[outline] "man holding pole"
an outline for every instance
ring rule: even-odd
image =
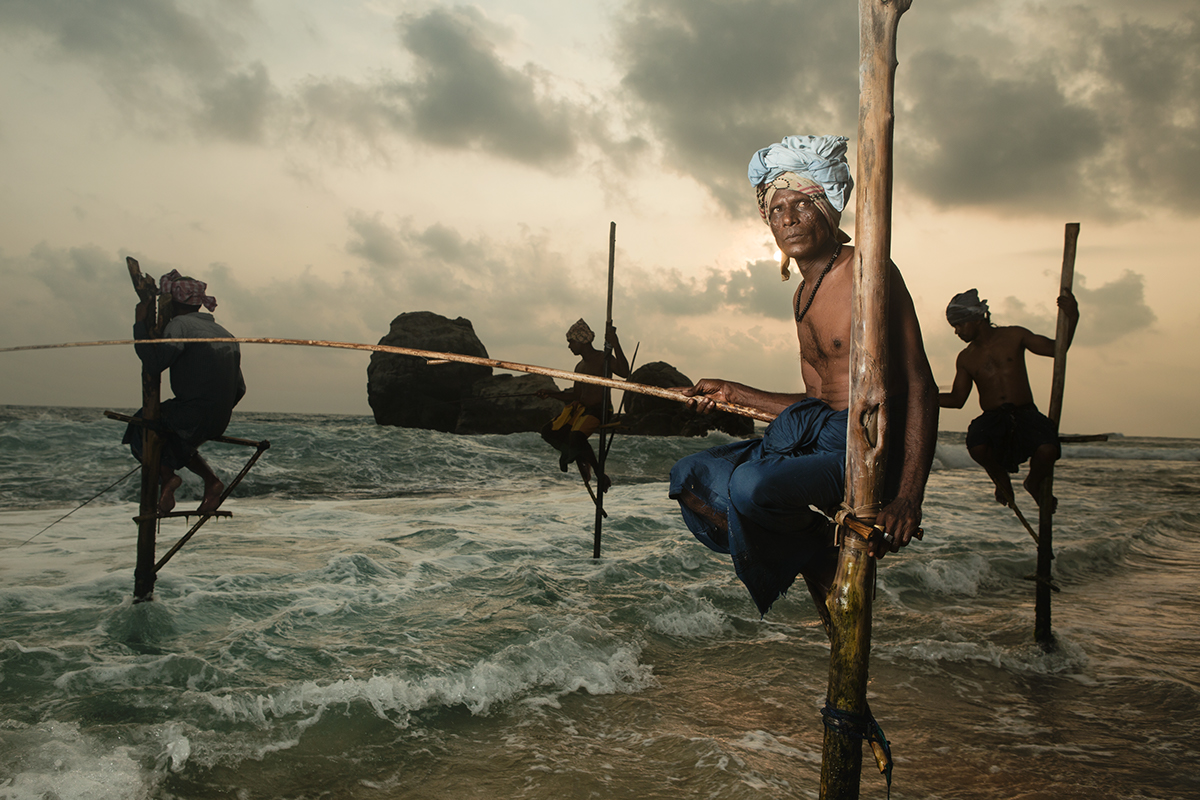
[[[587,439],[600,427],[604,412],[605,392],[602,386],[577,381],[570,389],[556,392],[538,391],[538,397],[558,399],[567,404],[562,413],[543,427],[541,434],[544,440],[560,451],[560,469],[565,472],[572,461],[577,462],[583,479],[588,482],[593,472],[597,473],[598,489],[603,494],[611,484],[611,479],[601,471],[596,455]],[[581,318],[566,333],[568,346],[572,353],[581,358],[574,372],[605,377],[605,352],[594,347],[595,334]],[[622,349],[614,326],[609,322],[606,333],[606,341],[612,348],[609,366],[611,373],[628,379],[630,373],[630,365]]]
[[[974,385],[978,387],[982,414],[969,424],[966,442],[970,456],[983,467],[995,485],[995,499],[1004,506],[1014,506],[1015,499],[1009,473],[1016,473],[1020,464],[1027,460],[1031,463],[1023,486],[1040,506],[1042,485],[1060,454],[1057,425],[1039,411],[1034,403],[1025,362],[1025,351],[1048,357],[1055,356],[1055,340],[1032,332],[1021,326],[997,326],[991,322],[987,301],[980,299],[976,288],[954,296],[947,308],[946,316],[956,335],[969,344],[957,357],[955,378],[950,391],[938,395],[939,406],[945,408],[962,408]],[[1079,318],[1078,302],[1069,290],[1063,290],[1057,301],[1067,318],[1066,348],[1070,346]]]
[[[838,225],[853,183],[845,156],[845,137],[791,136],[754,154],[747,174],[756,191],[760,213],[782,253],[782,279],[789,279],[789,261],[794,261],[803,279],[792,299],[805,392],[773,393],[730,381],[705,379],[685,391],[700,412],[713,411],[716,402],[734,403],[778,414],[761,439],[720,446],[679,461],[672,470],[670,496],[680,502],[687,527],[709,548],[731,554],[736,571],[762,613],[803,573],[823,618],[827,618],[824,599],[833,581],[837,558],[828,515],[843,502],[850,381],[851,301],[855,255]],[[921,507],[935,444],[938,411],[936,391],[912,301],[897,269],[892,264],[888,314],[889,368],[888,411],[896,430],[883,432],[891,444],[885,504],[878,512],[868,552],[877,558],[895,552],[920,533]]]
[[[203,479],[204,491],[199,512],[216,510],[224,485],[196,449],[201,443],[223,435],[235,406],[245,394],[246,387],[240,367],[240,352],[238,343],[154,343],[146,324],[151,300],[145,298],[135,309],[134,339],[147,341],[134,347],[147,372],[156,373],[169,369],[173,398],[162,403],[159,433],[163,436],[160,473],[161,494],[158,505],[159,513],[169,513],[175,506],[175,492],[183,482],[176,472],[185,467]],[[207,284],[173,271],[161,277],[160,292],[171,297],[172,316],[164,329],[162,338],[235,338],[210,315],[199,311],[202,306],[210,312],[216,308],[216,299],[206,294]],[[142,425],[130,422],[123,439],[137,460],[142,460]]]

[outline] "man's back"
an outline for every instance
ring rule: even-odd
[[[162,342],[154,344],[137,344],[136,349],[145,366],[153,371],[169,370],[173,397],[163,404],[163,419],[166,425],[187,441],[206,440],[222,434],[229,422],[232,410],[244,395],[246,388],[240,366],[240,351],[237,343],[182,343]],[[174,316],[165,327],[162,338],[233,338],[231,334],[216,322],[210,313],[195,312]],[[135,338],[143,338],[138,329],[135,325]]]

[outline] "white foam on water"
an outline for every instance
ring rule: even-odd
[[[5,759],[13,776],[0,785],[0,800],[140,800],[149,796],[150,780],[140,765],[138,755],[132,747],[121,746],[111,747],[94,737],[83,732],[78,724],[51,721],[32,726],[23,732],[20,747],[14,752],[9,752]]]
[[[326,708],[360,702],[369,705],[376,715],[404,727],[414,711],[464,706],[473,714],[486,716],[495,704],[518,701],[537,694],[560,696],[580,691],[595,695],[636,692],[654,684],[652,667],[638,663],[639,647],[611,642],[602,632],[581,624],[565,630],[547,633],[528,642],[507,647],[467,668],[414,677],[399,672],[323,683],[311,681],[278,688],[264,695],[235,691],[206,694],[205,701],[232,723],[247,721],[266,728],[275,719],[302,717],[314,722]]]

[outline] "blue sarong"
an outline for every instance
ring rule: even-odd
[[[671,470],[670,497],[679,500],[686,525],[703,544],[718,552],[730,554],[738,577],[742,580],[763,615],[777,598],[785,593],[811,559],[830,544],[828,519],[810,505],[822,510],[836,508],[843,499],[848,410],[835,411],[822,401],[809,398],[788,407],[768,426],[763,438],[718,446],[679,460]],[[691,493],[712,510],[728,519],[726,527],[698,514],[683,503],[682,494]]]

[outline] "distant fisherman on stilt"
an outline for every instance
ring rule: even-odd
[[[600,492],[607,491],[612,482],[608,476],[600,472],[598,459],[587,439],[600,427],[604,397],[604,388],[593,384],[577,382],[569,389],[557,392],[539,391],[537,396],[558,399],[567,404],[562,413],[542,428],[541,436],[561,453],[559,464],[562,471],[566,472],[570,463],[577,462],[584,481],[589,481],[592,474],[596,473]],[[592,345],[596,335],[582,318],[566,332],[569,350],[581,358],[574,371],[588,375],[604,376],[605,353]],[[609,324],[606,333],[606,341],[612,348],[612,357],[609,366],[612,374],[627,378],[630,374],[630,365],[622,349],[614,326]]]
[[[955,296],[947,307],[946,316],[956,335],[969,344],[957,357],[956,372],[951,391],[939,394],[939,405],[944,408],[963,408],[973,384],[978,387],[982,414],[969,424],[966,443],[970,456],[983,467],[995,485],[995,499],[1004,506],[1011,506],[1015,500],[1009,473],[1016,473],[1020,464],[1031,461],[1024,487],[1040,505],[1042,483],[1061,453],[1056,424],[1038,410],[1034,402],[1025,362],[1025,351],[1048,357],[1054,357],[1055,340],[1032,332],[1022,326],[997,326],[991,322],[987,301],[980,299],[975,288]],[[1057,301],[1068,319],[1066,346],[1070,346],[1079,318],[1078,302],[1071,292],[1064,290]]]
[[[176,471],[185,467],[202,478],[205,492],[198,510],[204,512],[214,510],[225,487],[197,450],[198,445],[224,434],[234,408],[247,391],[240,367],[240,350],[237,343],[176,343],[136,344],[135,349],[146,370],[159,373],[169,368],[173,398],[162,403],[160,425],[156,430],[164,437],[160,476],[162,491],[158,507],[161,513],[171,512],[175,505],[175,492],[183,482]],[[201,305],[209,311],[216,309],[216,299],[206,294],[207,284],[173,271],[161,277],[160,292],[171,297],[172,315],[160,338],[235,338],[209,314],[200,312]],[[146,323],[150,300],[142,300],[135,309],[134,339],[153,341]],[[135,457],[141,460],[142,424],[130,423],[123,438]]]

